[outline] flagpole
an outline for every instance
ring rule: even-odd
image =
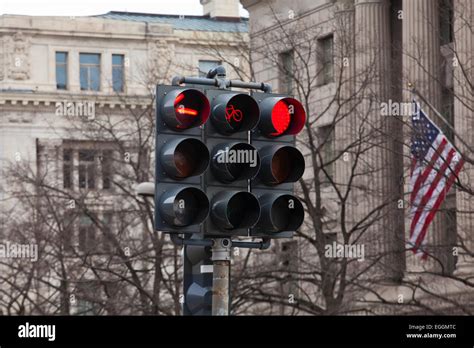
[[[468,150],[472,153],[474,152],[474,149],[469,146],[460,136],[458,136],[455,130],[451,125],[434,106],[427,100],[422,95],[415,87],[412,83],[408,83],[408,86],[411,92],[417,96],[436,114],[448,127],[453,133]],[[473,165],[474,161],[463,154],[465,161],[469,162]],[[454,143],[453,146],[461,153],[462,153],[456,146]]]

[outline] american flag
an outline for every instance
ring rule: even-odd
[[[413,132],[411,142],[412,163],[410,179],[410,217],[411,223],[408,247],[415,253],[426,259],[427,255],[423,248],[428,229],[445,197],[465,162],[459,153],[443,133],[427,116],[416,101],[414,101],[414,111],[412,117]]]

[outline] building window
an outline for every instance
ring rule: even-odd
[[[440,8],[439,9],[440,40],[440,44],[443,45],[453,42],[454,31],[453,28],[453,0],[441,0],[439,4]]]
[[[79,150],[79,165],[78,169],[79,183],[79,188],[95,189],[96,184],[95,181],[95,151],[91,150]]]
[[[68,80],[67,76],[68,64],[68,53],[66,52],[56,52],[56,85],[58,90],[66,90],[67,88]]]
[[[334,81],[334,62],[333,41],[333,37],[332,35],[318,40],[318,55],[320,68],[318,70],[319,79],[321,85],[327,84]]]
[[[81,90],[98,91],[100,90],[100,54],[80,53],[80,82]]]
[[[63,152],[63,186],[65,189],[69,189],[73,188],[73,153],[72,149],[64,149]]]
[[[93,222],[90,217],[86,215],[82,215],[79,219],[78,226],[78,238],[79,250],[82,252],[87,253],[91,251],[95,248],[96,244],[96,233],[95,228]]]
[[[112,168],[113,152],[110,150],[105,150],[107,151],[103,151],[101,158],[102,174],[102,188],[105,189],[109,189],[111,188]]]
[[[112,56],[112,79],[113,91],[116,92],[123,92],[124,90],[124,55],[114,54]]]
[[[220,61],[207,60],[199,60],[199,76],[202,77],[206,77],[207,73],[212,69],[222,64],[221,63]]]
[[[112,189],[113,177],[113,150],[109,149],[100,150],[83,147],[79,144],[77,147],[73,144],[69,144],[63,151],[63,187],[66,189],[78,189],[99,190],[108,190]]]
[[[292,50],[290,50],[279,54],[279,87],[280,93],[285,94],[293,94],[293,68],[294,54]]]
[[[457,235],[457,213],[455,208],[451,208],[446,210],[445,215],[446,213],[446,224],[447,222],[446,229],[447,233],[454,238],[451,238],[455,240]]]
[[[333,178],[334,172],[334,162],[330,162],[334,159],[335,139],[335,135],[334,128],[331,124],[327,126],[323,126],[318,129],[319,137],[321,144],[320,150],[322,161],[322,165],[329,176],[329,177]],[[321,172],[321,182],[324,183],[326,182],[326,176]]]
[[[61,241],[63,246],[66,251],[71,251],[77,248],[77,251],[88,254],[110,254],[114,251],[111,234],[114,232],[114,213],[111,211],[105,211],[101,213],[96,212],[90,213],[93,217],[99,221],[96,226],[90,215],[83,213],[78,214],[71,210],[66,210],[63,221],[63,228],[61,232]]]
[[[108,236],[113,232],[113,212],[109,211],[101,213],[102,217],[100,228],[97,227],[89,216],[84,214],[79,218],[78,227],[78,244],[80,252],[89,253],[93,252],[96,253],[110,253],[113,249],[113,244]],[[98,213],[93,216],[100,216]]]
[[[63,227],[61,231],[61,235],[60,235],[63,248],[67,251],[71,251],[73,246],[74,226],[75,219],[75,215],[73,211],[71,210],[66,210],[65,214],[64,212],[62,223],[63,221]]]
[[[105,253],[109,253],[113,251],[113,244],[110,238],[109,239],[109,235],[113,233],[113,231],[114,213],[110,211],[107,211],[103,213],[103,220],[102,222],[104,227],[104,231],[102,231],[102,236],[100,244],[100,251],[104,252]]]
[[[447,138],[453,143],[455,142],[455,138],[453,130],[454,126],[454,93],[452,89],[448,88],[442,88],[442,113],[448,123],[450,127],[449,127],[443,122],[441,122],[441,127]]]

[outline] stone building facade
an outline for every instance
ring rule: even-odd
[[[365,245],[366,256],[381,255],[377,271],[369,277],[382,280],[381,296],[396,301],[398,295],[409,297],[414,293],[396,284],[426,276],[435,293],[443,293],[450,298],[455,292],[468,303],[474,295],[474,289],[435,275],[444,274],[464,277],[473,270],[474,210],[472,188],[451,190],[428,233],[427,244],[432,256],[426,262],[404,250],[409,232],[409,176],[410,138],[409,115],[381,116],[381,104],[411,102],[414,96],[410,90],[409,83],[444,116],[457,136],[417,97],[425,110],[472,162],[466,164],[460,178],[468,188],[474,176],[472,163],[473,91],[473,3],[465,0],[442,1],[422,0],[318,0],[314,1],[242,0],[250,15],[250,43],[257,51],[253,60],[256,79],[272,83],[282,93],[288,93],[287,74],[301,80],[289,88],[295,94],[308,100],[310,120],[315,120],[311,127],[321,128],[320,136],[327,140],[321,150],[323,161],[326,149],[337,159],[332,167],[331,177],[342,187],[352,178],[353,189],[346,207],[346,222],[352,226],[378,207],[379,218],[368,226],[364,236],[358,241]],[[358,157],[367,171],[354,175],[343,154],[359,135],[363,127],[374,128],[384,136],[373,136],[363,142],[375,144]],[[326,202],[327,220],[335,222],[323,230],[344,244],[339,220],[340,202],[334,192],[321,186],[322,202]],[[380,313],[397,313],[395,309],[386,306]],[[334,122],[342,111],[346,110],[348,117]],[[308,138],[303,138],[301,147],[307,151]],[[341,103],[338,108],[333,105],[335,94]],[[304,176],[311,181],[311,167]],[[283,58],[290,55],[292,62],[286,64]],[[332,58],[326,60],[328,48]],[[309,71],[310,78],[301,75]],[[464,246],[463,253],[456,254]],[[378,298],[369,296],[374,302]]]
[[[110,189],[118,175],[106,165],[112,156],[121,167],[138,160],[142,152],[127,134],[130,129],[127,122],[138,115],[149,115],[153,121],[153,95],[156,83],[170,84],[174,75],[201,76],[218,64],[225,65],[230,79],[246,78],[238,74],[249,72],[245,60],[241,60],[241,52],[246,50],[248,41],[247,20],[239,17],[239,4],[237,0],[223,2],[205,0],[203,16],[190,16],[111,12],[102,15],[83,17],[50,17],[11,15],[0,15],[0,165],[2,172],[0,179],[1,241],[11,238],[10,222],[33,216],[27,211],[15,211],[17,194],[20,187],[13,183],[12,169],[29,166],[34,177],[43,177],[52,187],[84,199],[85,206],[92,206],[103,221],[116,227],[119,216],[109,216],[123,205],[125,199],[116,191]],[[86,292],[90,296],[101,291],[100,283],[87,280],[97,278],[87,270],[83,272],[71,266],[75,262],[73,257],[60,277],[59,263],[46,272],[54,285],[67,287],[63,293],[79,298]],[[117,148],[96,141],[88,125],[101,119],[117,125],[117,134],[124,139],[125,152],[117,153]],[[101,242],[95,237],[88,217],[79,216],[70,232],[69,243],[78,244],[81,252]],[[73,301],[61,307],[60,312],[65,313],[95,312],[90,301],[82,296],[82,301]],[[14,306],[7,313],[39,313],[34,300],[28,308],[19,309]],[[154,154],[150,147],[144,155],[148,168],[153,168]],[[77,202],[68,199],[56,211],[77,207]],[[31,298],[48,293],[53,288],[45,286],[43,290],[35,292]],[[111,311],[103,307],[100,313],[122,313],[118,310]],[[71,280],[66,286],[62,283],[66,276]],[[153,173],[141,177],[145,182]],[[7,283],[2,281],[2,287],[6,292]],[[133,183],[125,182],[129,187],[133,191]],[[66,312],[62,312],[63,307],[72,308]],[[238,71],[231,66],[239,66]]]

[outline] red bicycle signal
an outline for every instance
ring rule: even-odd
[[[245,132],[254,129],[258,123],[260,115],[260,110],[257,103],[254,98],[247,94],[239,93],[222,93],[212,99],[212,113],[211,117],[212,123],[216,130],[221,134],[228,135],[240,132]]]
[[[237,109],[231,104],[229,104],[226,109],[226,117],[227,121],[241,122],[243,118],[243,114],[241,110]]]

